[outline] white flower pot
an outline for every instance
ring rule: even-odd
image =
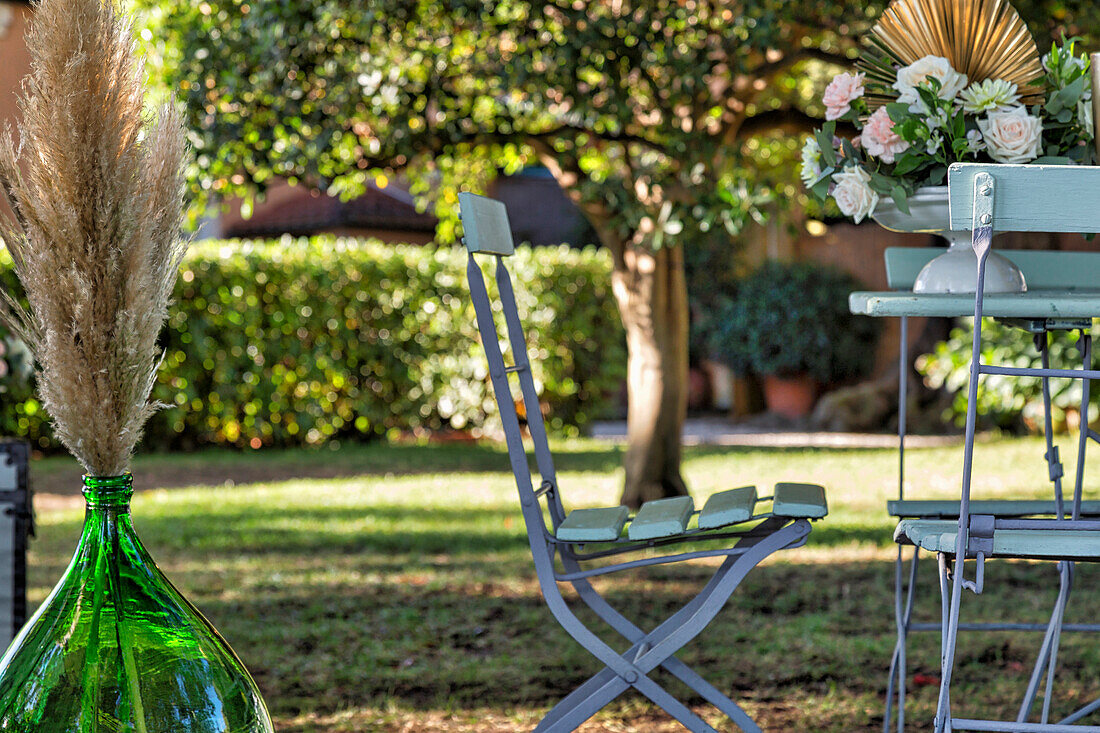
[[[947,251],[929,262],[918,275],[914,283],[913,291],[927,293],[975,293],[977,277],[977,258],[972,250],[972,232],[950,230],[948,187],[941,186],[920,188],[908,200],[910,213],[906,214],[899,210],[891,198],[881,198],[872,215],[875,221],[890,231],[912,233],[932,233],[943,237],[950,243]],[[986,265],[985,293],[1006,293],[1025,292],[1027,288],[1023,274],[1010,260],[995,252],[990,252]]]

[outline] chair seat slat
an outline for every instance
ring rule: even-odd
[[[1009,558],[1035,558],[1095,561],[1100,560],[1100,531],[1041,529],[1035,530],[998,530],[993,532],[993,556]],[[958,533],[958,524],[956,520],[907,519],[899,522],[894,534],[895,542],[915,545],[926,551],[936,553],[942,552],[954,554]]]
[[[1051,500],[978,500],[970,502],[971,514],[988,514],[1000,517],[1017,517],[1055,515],[1055,502]],[[949,519],[958,517],[960,500],[892,500],[887,502],[888,513],[892,516],[900,518],[910,518]],[[1082,514],[1088,516],[1100,516],[1100,501],[1083,501],[1082,506]],[[1068,514],[1072,509],[1071,501],[1064,504],[1064,511]]]
[[[772,514],[778,516],[796,518],[816,519],[825,517],[828,513],[825,491],[823,487],[815,484],[797,483],[778,483],[775,488]]]
[[[748,486],[715,493],[709,497],[699,515],[698,522],[699,529],[715,529],[747,521],[752,518],[757,496],[756,486]]]
[[[694,503],[691,497],[681,496],[647,502],[641,507],[628,529],[628,537],[632,540],[646,540],[674,536],[685,531],[689,520],[694,512]]]
[[[629,513],[626,506],[580,509],[570,512],[554,534],[560,540],[574,542],[600,542],[613,541],[619,538]]]

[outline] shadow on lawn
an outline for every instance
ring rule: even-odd
[[[510,473],[510,467],[504,445],[483,441],[478,443],[417,445],[377,443],[345,446],[334,452],[325,448],[284,450],[272,449],[251,453],[222,449],[209,449],[190,454],[138,454],[133,467],[138,490],[210,485],[259,483],[277,481],[387,475],[413,475],[435,473]],[[562,472],[614,473],[621,470],[625,447],[614,444],[585,443],[554,445],[554,458],[557,469]],[[33,477],[35,490],[40,493],[79,496],[81,469],[72,459],[55,457],[35,462]],[[698,446],[685,448],[685,459],[693,459],[759,453],[759,448],[736,446]],[[874,452],[881,449],[844,448],[814,448],[818,453],[843,454]],[[803,453],[805,448],[774,447],[766,450],[775,456]]]
[[[138,530],[178,586],[210,617],[253,671],[275,716],[327,715],[354,708],[436,710],[547,708],[601,667],[560,629],[541,600],[517,513],[488,509],[413,510],[406,506],[367,505],[225,512],[194,516],[138,516]],[[752,572],[709,628],[680,657],[720,688],[773,718],[783,712],[783,730],[870,730],[880,723],[880,700],[893,641],[891,562],[773,563]],[[1039,641],[1035,635],[999,634],[964,638],[961,699],[974,699],[985,709],[1011,710]],[[658,622],[697,592],[710,576],[711,569],[696,564],[620,574],[598,582],[611,602],[646,627]],[[980,609],[990,618],[1039,619],[1052,594],[1034,592],[1038,580],[1050,581],[1050,567],[1003,562],[990,569],[986,598],[968,598],[968,614]],[[1098,690],[1100,651],[1086,637],[1067,635],[1058,710]],[[826,523],[813,532],[818,543],[883,542],[883,527],[830,529]],[[911,671],[934,676],[938,668],[938,634],[925,634],[913,640]],[[1081,620],[1100,599],[1092,569],[1082,569],[1071,620]],[[923,564],[924,619],[938,611],[933,562]],[[933,688],[913,690],[912,720],[928,720],[934,701]],[[61,568],[38,566],[34,574],[55,579]],[[792,700],[818,701],[811,705],[789,705]],[[49,541],[60,554],[60,537]]]
[[[514,578],[509,564],[498,575],[485,568],[480,582],[448,582],[447,567],[439,567],[440,583],[416,585],[388,582],[340,588],[296,587],[235,602],[204,601],[203,608],[233,643],[255,673],[275,714],[286,716],[394,703],[410,709],[472,709],[489,704],[500,711],[551,705],[601,667],[553,621],[529,577]],[[894,634],[891,613],[891,563],[875,562],[817,566],[773,564],[753,572],[709,628],[679,656],[732,697],[768,707],[792,698],[881,697]],[[969,680],[960,690],[991,686],[977,697],[978,705],[1007,714],[1024,683],[1039,637],[1001,633],[963,641],[961,671]],[[664,569],[603,583],[608,600],[646,627],[664,618],[698,590],[710,575],[705,568],[680,568],[680,572]],[[1096,691],[1100,665],[1095,649],[1080,637],[1067,636],[1060,680],[1068,696],[1059,699],[1060,710]],[[868,730],[882,722],[877,707],[853,711],[836,727],[818,727],[820,711],[809,708],[797,712],[789,730]],[[938,672],[938,634],[923,634],[911,645],[912,672],[934,675]],[[1021,612],[1010,583],[994,589],[982,603],[990,618]],[[928,719],[934,704],[933,688],[914,689],[913,720]],[[1017,581],[1036,580],[1035,568],[1013,567],[1006,573]],[[1024,603],[1026,616],[1038,619],[1038,604]],[[937,601],[929,596],[923,611],[935,614]],[[501,592],[505,586],[520,583],[523,589]],[[673,680],[669,689],[684,693]]]
[[[269,511],[255,510],[236,512],[217,510],[216,521],[222,532],[210,532],[210,518],[196,515],[174,516],[136,515],[135,525],[142,536],[156,537],[158,545],[166,548],[217,553],[231,553],[235,556],[301,554],[320,552],[348,554],[444,554],[459,556],[527,550],[528,542],[518,505],[515,510],[446,507],[426,509],[372,503],[361,507],[348,506],[296,508],[290,513],[275,507]],[[890,546],[890,533],[880,522],[866,525],[833,525],[817,522],[810,536],[809,546],[827,547],[855,544],[874,546]]]

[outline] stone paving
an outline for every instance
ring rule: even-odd
[[[736,421],[721,417],[704,417],[690,418],[684,423],[683,440],[685,445],[745,446],[760,447],[895,448],[898,444],[898,436],[887,433],[844,433],[807,430],[804,423],[771,415]],[[626,442],[626,421],[597,421],[591,427],[590,434],[593,438],[615,442]],[[961,443],[961,436],[910,435],[906,439],[906,447],[934,447]]]

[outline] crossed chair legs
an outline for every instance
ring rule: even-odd
[[[802,518],[786,524],[774,518],[765,522],[776,530],[762,536],[755,533],[741,539],[735,548],[739,553],[727,557],[699,594],[648,634],[612,607],[585,579],[569,580],[583,602],[632,645],[621,655],[584,625],[568,606],[555,582],[543,583],[543,591],[552,613],[573,638],[607,666],[559,702],[536,727],[536,733],[558,733],[573,730],[628,689],[634,688],[654,702],[691,731],[701,733],[716,730],[648,676],[654,669],[663,668],[725,714],[744,731],[757,733],[761,730],[741,708],[673,655],[701,632],[722,608],[749,571],[770,555],[780,550],[802,544],[810,532],[810,523]],[[563,566],[567,574],[580,570],[575,560],[563,556]]]

